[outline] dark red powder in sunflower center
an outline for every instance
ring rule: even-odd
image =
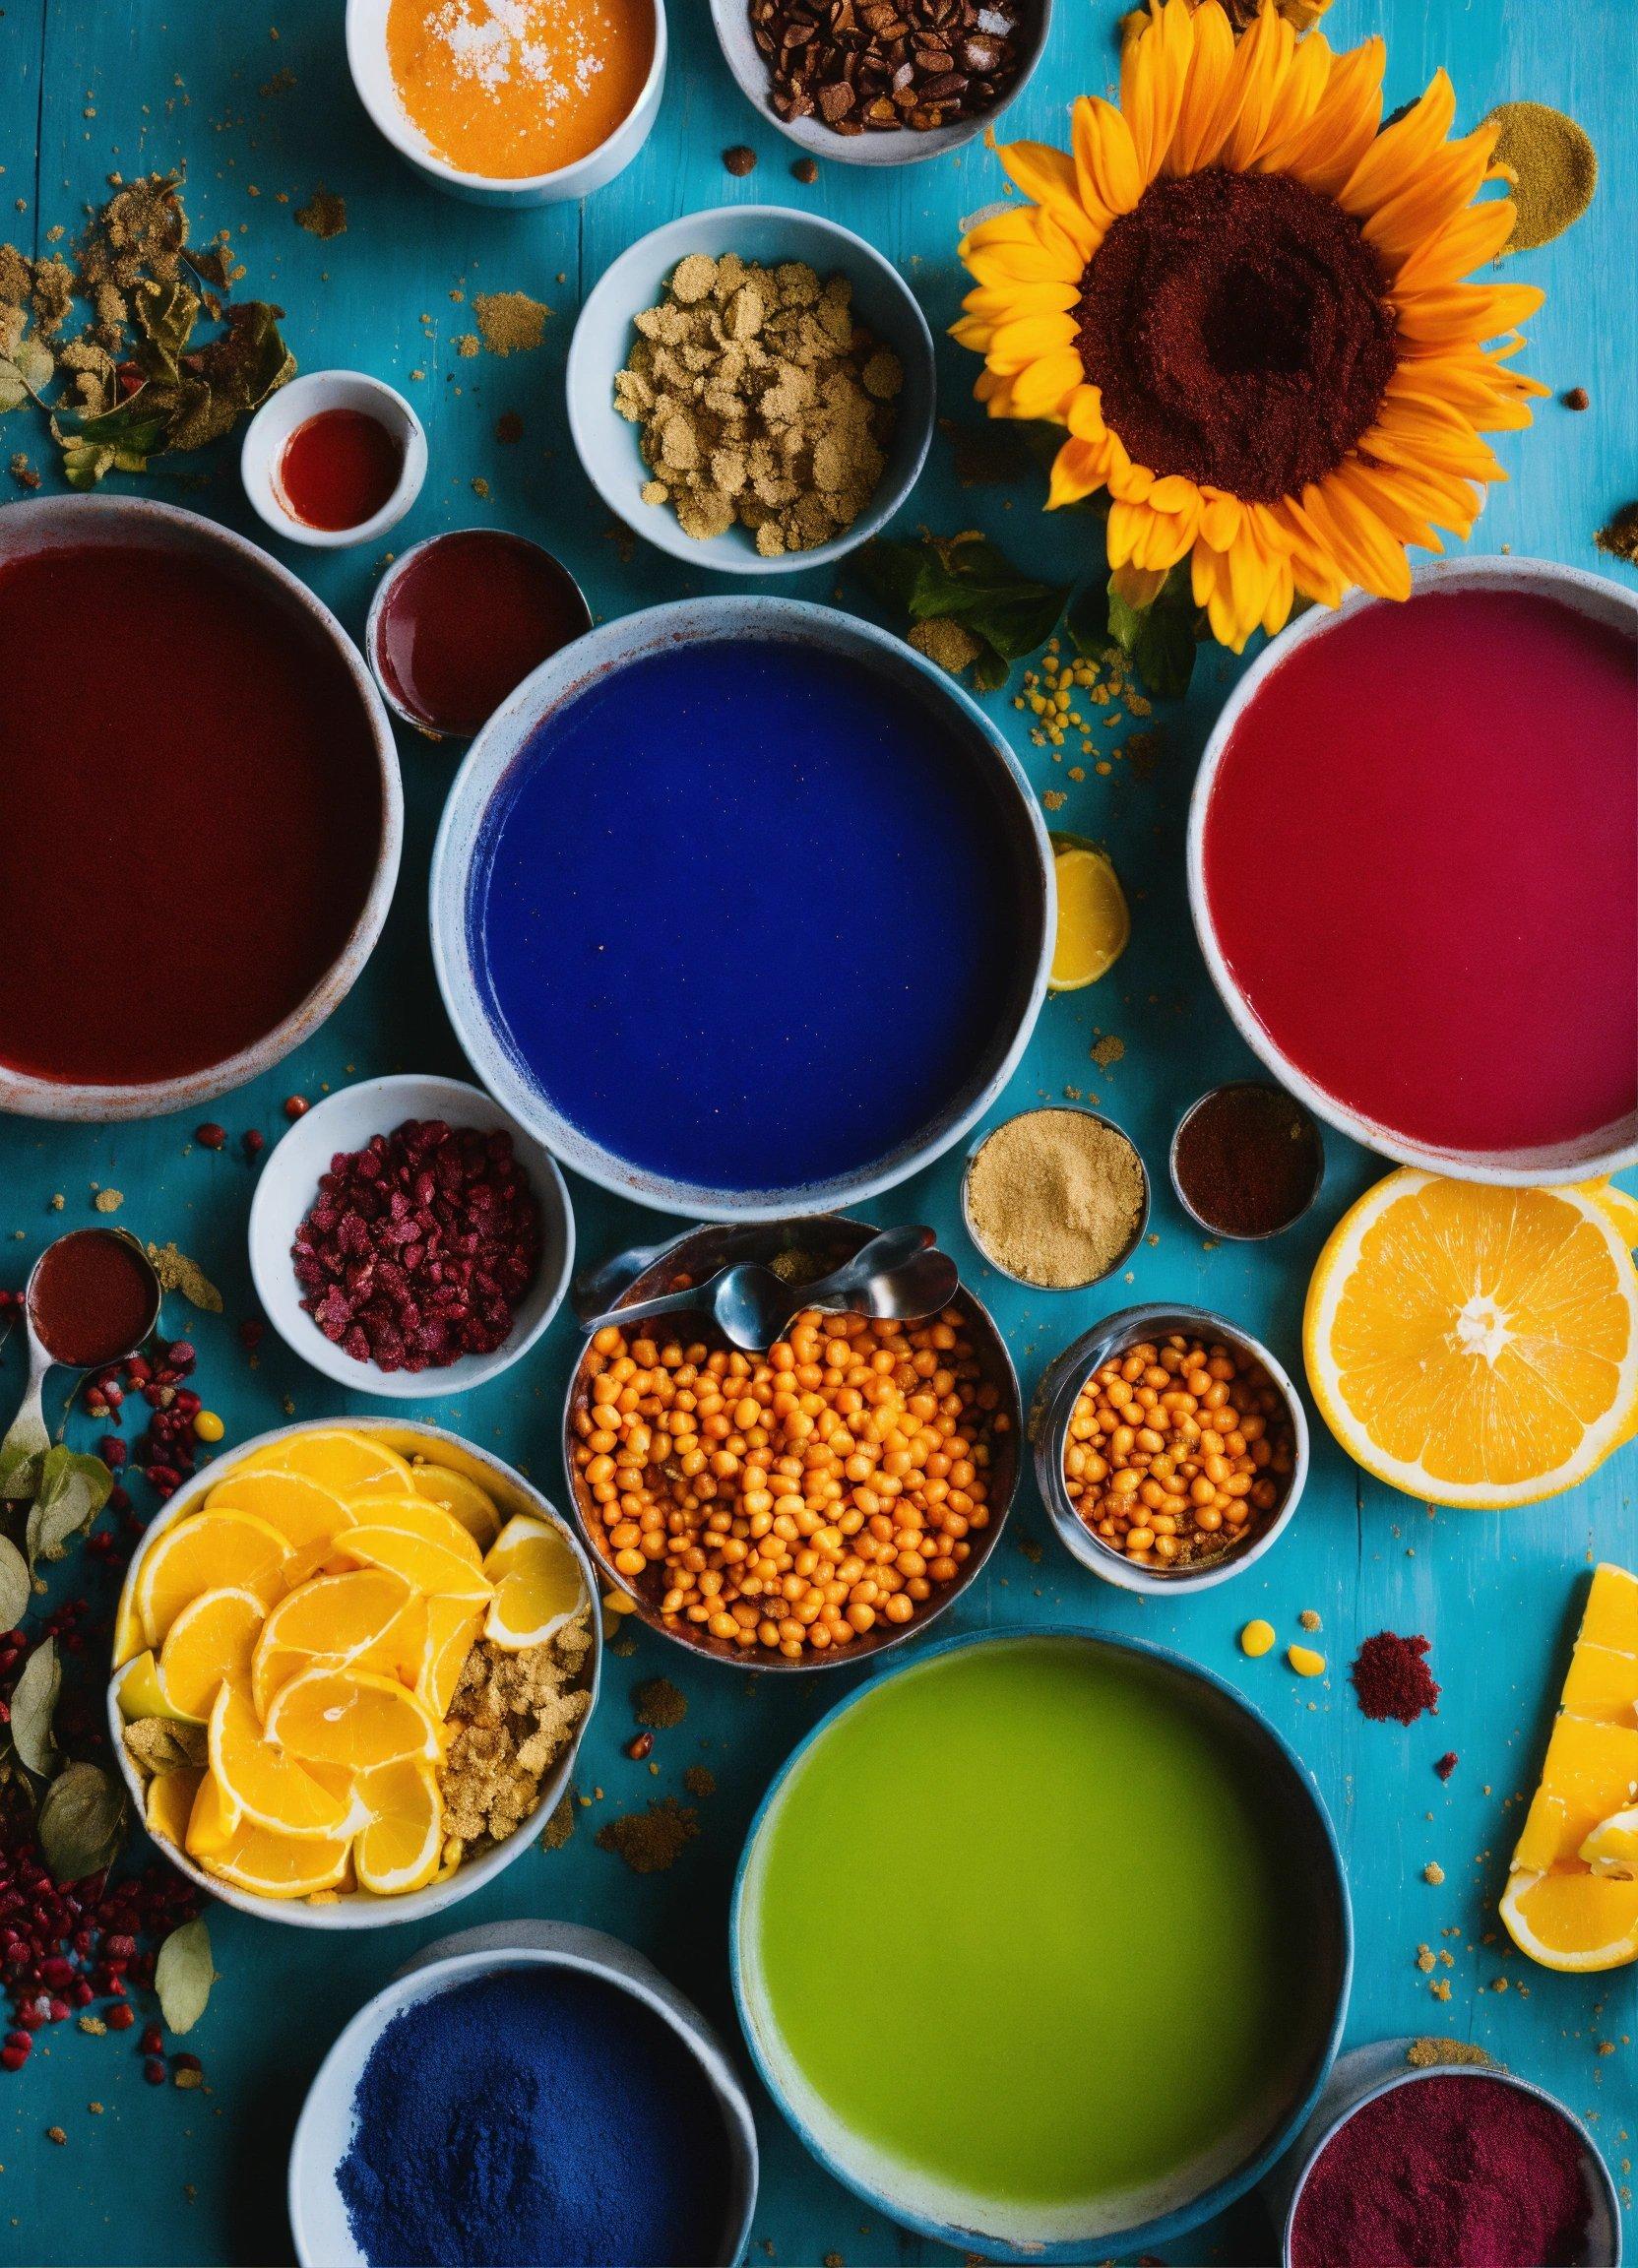
[[[1324,2151],[1303,2184],[1292,2227],[1292,2268],[1565,2268],[1582,2257],[1591,2209],[1577,2134],[1553,2106],[1491,2077],[1445,2074],[1404,2084],[1362,2105]]]
[[[1435,1710],[1441,1689],[1425,1664],[1430,1642],[1424,1635],[1402,1636],[1385,1630],[1365,1640],[1350,1671],[1360,1709],[1367,1718],[1378,1721],[1393,1719],[1410,1726],[1424,1712]]]
[[[1396,362],[1396,321],[1378,262],[1355,221],[1332,200],[1291,177],[1213,170],[1153,182],[1133,211],[1116,219],[1084,275],[1077,344],[1088,379],[1101,390],[1103,416],[1133,460],[1161,476],[1177,474],[1269,504],[1332,472],[1373,422]]]

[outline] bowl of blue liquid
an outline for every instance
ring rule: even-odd
[[[1055,919],[1050,845],[1027,779],[995,727],[952,680],[893,636],[822,606],[771,598],[715,598],[657,607],[595,629],[525,679],[475,740],[450,791],[431,865],[431,932],[438,982],[457,1034],[482,1084],[563,1163],[618,1194],[687,1218],[760,1220],[840,1211],[899,1182],[959,1142],[999,1094],[1023,1053],[1045,990]]]

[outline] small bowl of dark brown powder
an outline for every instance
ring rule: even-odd
[[[1137,1147],[1112,1121],[1081,1105],[1053,1105],[1021,1113],[987,1132],[971,1151],[963,1182],[963,1213],[969,1232],[983,1257],[1001,1273],[1029,1289],[1062,1291],[1086,1289],[1122,1267],[1142,1238],[1149,1212],[1149,1178]]]
[[[1169,1162],[1173,1189],[1186,1213],[1212,1236],[1237,1240],[1261,1240],[1283,1232],[1308,1213],[1324,1174],[1324,1150],[1317,1123],[1305,1107],[1275,1083],[1240,1080],[1208,1091],[1183,1114],[1170,1145]]]

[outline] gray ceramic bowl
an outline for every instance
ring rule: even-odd
[[[996,122],[1026,89],[1044,51],[1051,24],[1052,0],[1022,0],[1024,13],[1032,19],[1026,31],[1022,67],[1003,98],[988,110],[951,125],[922,132],[903,128],[841,136],[816,118],[783,119],[772,105],[768,65],[755,44],[746,0],[711,0],[712,20],[723,54],[741,91],[765,120],[817,159],[866,167],[897,166],[936,158],[970,143]]]
[[[717,2101],[728,2146],[731,2192],[720,2246],[713,2257],[718,2268],[733,2268],[748,2242],[758,2188],[759,2158],[753,2114],[725,2048],[698,2010],[637,1950],[600,1931],[562,1922],[518,1920],[484,1925],[433,1942],[418,1953],[356,2014],[333,2044],[310,2086],[291,2143],[286,2199],[299,2268],[365,2268],[365,2256],[354,2241],[336,2174],[351,2141],[353,2101],[364,2065],[381,2033],[402,2010],[445,1990],[510,1970],[571,1969],[630,1994],[667,2024],[691,2051],[699,2067],[700,2083]]]
[[[743,1649],[703,1632],[687,1635],[666,1625],[658,1608],[663,1584],[640,1578],[638,1591],[605,1558],[602,1525],[577,1480],[573,1459],[576,1418],[590,1403],[583,1358],[571,1377],[563,1418],[562,1450],[569,1496],[582,1539],[605,1586],[634,1596],[637,1618],[687,1652],[748,1671],[802,1674],[856,1667],[908,1639],[918,1638],[976,1578],[998,1543],[1016,1489],[1023,1450],[1023,1406],[1009,1349],[983,1304],[963,1285],[951,1303],[961,1310],[976,1350],[985,1384],[994,1388],[997,1398],[988,1525],[973,1535],[971,1555],[954,1580],[940,1588],[908,1624],[880,1623],[850,1644],[792,1661],[761,1646]],[[878,1231],[870,1224],[836,1216],[692,1229],[662,1249],[643,1254],[639,1273],[625,1272],[621,1301],[634,1301],[667,1292],[685,1279],[698,1285],[722,1267],[740,1260],[769,1261],[777,1253],[795,1249],[812,1254],[821,1271],[843,1264]]]
[[[583,305],[571,343],[565,378],[570,430],[584,470],[610,511],[647,541],[691,566],[739,575],[781,575],[823,568],[857,548],[884,526],[912,490],[925,463],[933,428],[935,401],[934,348],[925,318],[903,277],[877,250],[851,231],[820,217],[777,207],[747,205],[689,214],[643,236],[604,271]],[[689,253],[732,253],[765,266],[803,261],[824,279],[841,272],[851,284],[857,321],[897,354],[905,371],[884,472],[868,506],[843,535],[808,549],[763,557],[746,528],[736,525],[719,536],[697,539],[684,533],[670,504],[644,504],[640,491],[652,475],[639,451],[638,429],[614,408],[614,385],[633,347],[635,315],[655,305],[677,264]]]
[[[94,494],[13,503],[0,514],[0,563],[40,548],[136,543],[209,559],[220,573],[264,592],[270,607],[294,617],[336,654],[351,684],[379,764],[382,819],[380,841],[369,893],[340,956],[306,998],[278,1026],[235,1055],[208,1068],[149,1085],[89,1085],[38,1079],[0,1065],[0,1110],[41,1118],[94,1122],[155,1117],[203,1104],[252,1082],[310,1038],[346,996],[367,962],[387,916],[398,873],[403,834],[402,783],[391,724],[370,673],[338,619],[289,571],[252,542],[191,512],[145,498]]]
[[[1289,1374],[1263,1344],[1220,1315],[1193,1307],[1153,1304],[1129,1307],[1107,1317],[1067,1347],[1044,1372],[1031,1405],[1027,1425],[1039,1487],[1058,1538],[1081,1564],[1117,1587],[1151,1596],[1208,1590],[1232,1579],[1268,1552],[1290,1522],[1305,1485],[1309,1460],[1308,1426],[1300,1398]],[[1075,1405],[1086,1379],[1104,1362],[1140,1343],[1179,1331],[1224,1345],[1263,1368],[1285,1402],[1293,1432],[1293,1468],[1285,1496],[1255,1528],[1250,1541],[1197,1570],[1163,1573],[1133,1562],[1096,1537],[1079,1517],[1064,1483],[1064,1454]]]
[[[617,1194],[688,1219],[770,1221],[841,1211],[907,1178],[956,1144],[999,1095],[1023,1054],[1044,995],[1056,919],[1049,840],[1023,771],[995,726],[950,678],[890,634],[826,607],[773,598],[718,598],[654,607],[599,626],[548,661],[509,697],[473,742],[448,795],[431,866],[430,913],[434,965],[451,1022],[479,1080],[505,1108],[564,1164]],[[863,664],[927,707],[949,732],[952,764],[967,758],[994,797],[995,854],[1014,874],[1020,909],[1014,973],[1001,1027],[981,1045],[962,1086],[939,1114],[890,1154],[822,1183],[747,1190],[672,1180],[606,1148],[558,1111],[491,1019],[468,930],[469,888],[488,816],[521,751],[543,719],[627,663],[679,643],[792,640]]]

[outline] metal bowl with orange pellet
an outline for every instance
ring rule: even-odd
[[[1212,1587],[1241,1572],[1270,1548],[1296,1509],[1308,1466],[1308,1430],[1300,1400],[1286,1370],[1263,1344],[1210,1311],[1154,1305],[1129,1308],[1111,1315],[1065,1350],[1044,1374],[1030,1409],[1029,1433],[1043,1500],[1060,1539],[1081,1563],[1120,1588],[1147,1593]]]
[[[982,1304],[963,1288],[942,1315],[916,1325],[803,1315],[766,1355],[742,1354],[692,1316],[674,1315],[626,1335],[610,1325],[586,1347],[571,1383],[564,1419],[564,1454],[578,1522],[611,1598],[625,1597],[640,1619],[694,1651],[752,1670],[806,1670],[854,1663],[923,1629],[971,1581],[993,1548],[1017,1484],[1023,1414],[1010,1354]],[[875,1230],[857,1220],[828,1216],[780,1223],[714,1226],[689,1231],[622,1287],[632,1302],[701,1282],[733,1260],[760,1260],[795,1282],[814,1279],[853,1255]]]

